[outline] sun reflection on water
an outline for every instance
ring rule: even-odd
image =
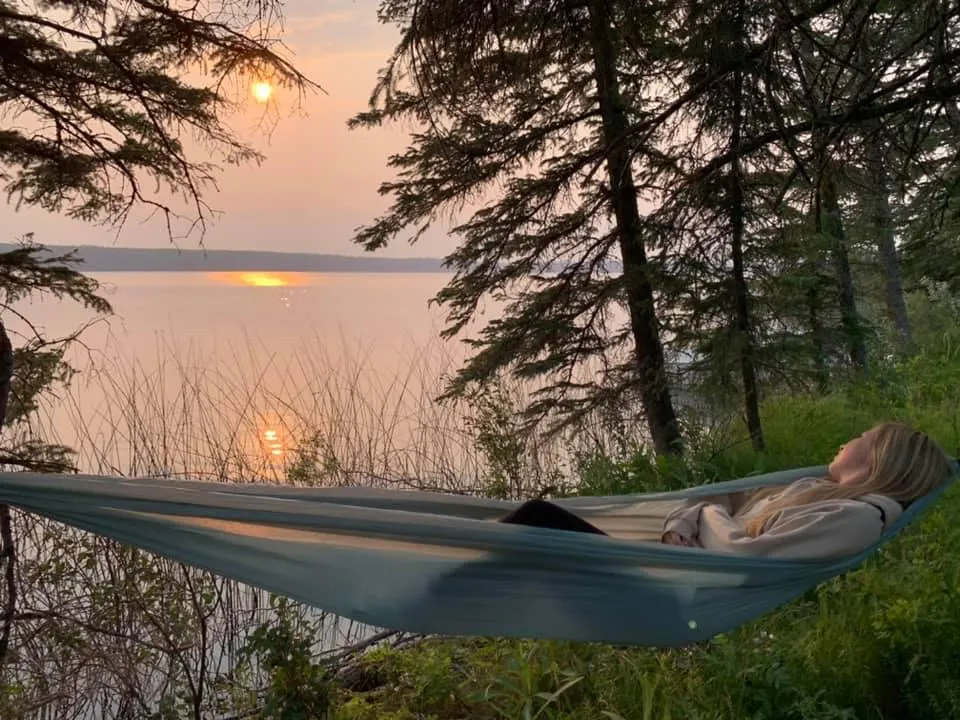
[[[211,279],[222,284],[252,287],[294,287],[307,284],[307,278],[303,273],[285,272],[250,271],[240,271],[236,272],[215,272],[208,274]]]
[[[263,431],[262,440],[266,451],[270,458],[278,460],[283,458],[286,449],[279,430],[275,428],[268,428]]]

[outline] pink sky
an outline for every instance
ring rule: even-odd
[[[365,107],[377,73],[393,47],[398,31],[376,23],[377,0],[287,0],[285,42],[293,53],[293,62],[328,92],[307,97],[303,115],[292,115],[291,100],[278,94],[279,122],[268,136],[258,126],[259,108],[229,121],[238,133],[268,156],[261,166],[226,167],[219,179],[219,192],[208,192],[208,203],[221,213],[210,226],[203,242],[208,249],[251,249],[349,254],[361,252],[349,241],[355,228],[372,220],[388,203],[376,193],[379,183],[388,176],[387,156],[405,147],[406,129],[398,127],[349,131],[345,121]],[[120,232],[31,209],[16,210],[10,205],[0,209],[5,241],[33,231],[37,242],[48,244],[81,244],[162,247],[169,245],[162,221],[135,218]],[[453,248],[439,229],[410,249],[404,242],[381,253],[390,256],[443,256]],[[183,248],[195,247],[200,239],[192,237],[180,243]]]

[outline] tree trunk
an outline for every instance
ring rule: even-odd
[[[602,122],[602,140],[606,150],[606,162],[617,233],[622,259],[631,329],[635,344],[636,362],[645,414],[656,452],[662,455],[683,453],[682,438],[668,383],[664,349],[661,341],[652,283],[641,231],[642,227],[629,151],[625,141],[628,125],[627,115],[621,95],[616,65],[616,55],[607,0],[590,0],[588,7],[590,18],[590,40],[593,53],[594,73]]]
[[[746,420],[754,450],[761,452],[766,448],[759,408],[759,396],[755,365],[750,313],[749,290],[745,275],[743,248],[745,225],[745,204],[742,167],[738,152],[741,144],[743,105],[743,72],[738,68],[733,75],[733,113],[731,135],[731,149],[734,153],[730,171],[730,192],[731,246],[733,270],[733,283],[735,326],[738,339],[737,345],[743,386]],[[743,25],[742,5],[740,1],[734,30],[737,34],[736,47],[739,55],[743,53],[741,41]]]
[[[862,324],[856,305],[854,286],[835,179],[830,160],[826,160],[822,165],[821,175],[818,188],[819,202],[817,217],[818,231],[829,239],[836,278],[842,328],[851,363],[858,372],[867,371],[867,353]]]
[[[890,204],[890,192],[887,165],[882,138],[879,134],[880,127],[875,127],[868,138],[867,156],[868,184],[868,196],[870,204],[873,228],[876,233],[877,247],[883,278],[884,298],[888,316],[896,334],[898,351],[903,355],[910,355],[913,343],[911,327],[903,291],[901,270],[895,242],[893,219]]]
[[[16,548],[13,531],[12,516],[10,506],[0,504],[0,558],[4,563],[4,601],[0,626],[0,668],[7,662],[9,651],[9,644],[17,602],[16,565]],[[5,422],[14,367],[12,345],[4,325],[0,321],[0,430]]]
[[[912,347],[912,334],[902,287],[902,276],[895,241],[894,221],[890,205],[890,192],[887,154],[882,122],[873,120],[865,128],[866,158],[866,194],[872,228],[875,233],[879,260],[883,278],[883,292],[887,315],[895,331],[898,351],[901,355],[909,355]],[[864,25],[860,45],[860,67],[873,69],[883,62],[877,48],[879,44],[872,31],[868,9],[864,7],[861,11],[863,17],[856,20]],[[879,78],[875,73],[866,77],[868,91],[873,91]]]
[[[815,155],[818,161],[818,174],[815,192],[815,207],[814,216],[817,233],[828,238],[830,242],[830,253],[835,271],[842,329],[851,362],[858,371],[865,372],[867,365],[866,345],[859,314],[856,307],[854,285],[849,260],[833,165],[823,130],[818,128],[813,131],[812,138]],[[810,33],[799,33],[798,49],[810,77],[816,77],[819,71],[815,50]],[[819,93],[814,89],[810,99],[814,110],[818,110],[821,102]]]
[[[829,390],[829,374],[827,370],[823,324],[820,318],[822,304],[821,300],[822,284],[818,273],[815,281],[807,292],[808,321],[813,352],[814,371],[817,390],[820,395],[826,395]]]

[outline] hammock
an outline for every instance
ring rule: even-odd
[[[353,488],[312,488],[0,472],[0,501],[28,511],[378,627],[429,634],[541,638],[668,647],[699,642],[748,622],[799,596],[828,579],[855,568],[879,546],[910,523],[946,489],[942,488],[909,507],[872,548],[850,558],[806,561],[753,558],[659,544],[663,517],[682,500],[789,483],[799,478],[825,475],[826,467],[811,467],[756,476],[669,493],[563,499],[557,502],[616,537],[572,533],[491,522],[516,506],[514,502],[421,492]]]

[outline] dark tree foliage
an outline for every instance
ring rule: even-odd
[[[868,327],[861,316],[851,254],[848,167],[880,152],[894,178],[923,153],[907,149],[893,162],[881,131],[891,119],[924,133],[960,94],[960,47],[931,40],[956,25],[958,5],[940,0],[916,2],[729,0],[720,3],[624,2],[617,0],[497,0],[482,4],[433,0],[382,0],[381,20],[401,27],[401,41],[383,71],[368,111],[354,118],[354,127],[410,120],[418,126],[407,149],[390,160],[397,177],[381,187],[393,202],[389,212],[358,233],[357,242],[372,251],[400,237],[414,241],[440,219],[455,216],[458,247],[446,260],[456,275],[436,299],[449,309],[448,337],[460,334],[475,320],[484,297],[504,301],[507,311],[481,329],[473,355],[452,382],[448,397],[475,391],[503,371],[539,381],[544,389],[529,407],[531,421],[550,414],[568,421],[630,391],[637,391],[659,452],[679,448],[665,358],[692,352],[709,362],[731,357],[754,442],[763,445],[757,409],[761,380],[786,369],[771,362],[779,348],[805,341],[817,379],[825,388],[838,363],[866,368]],[[778,305],[773,298],[786,290],[798,303]],[[883,207],[874,204],[874,224],[886,223]],[[837,337],[845,356],[836,358]]]
[[[926,281],[942,285],[956,296],[960,296],[960,108],[955,100],[935,106],[919,109],[891,128],[894,134],[891,144],[893,189],[899,201],[894,221],[903,241],[904,285],[909,289],[923,289]],[[949,57],[960,43],[960,26],[957,21],[955,3],[942,0],[941,11],[945,16],[952,9],[951,21],[939,23],[927,36],[927,51],[935,57]],[[943,66],[930,69],[931,75],[942,83],[947,71]]]
[[[688,70],[682,78],[680,93],[698,85],[722,62],[733,62],[736,67],[678,113],[687,129],[681,136],[686,141],[665,149],[668,154],[697,163],[697,153],[707,145],[733,152],[731,163],[685,186],[682,173],[675,178],[683,187],[656,211],[662,225],[672,227],[671,234],[681,240],[666,254],[674,287],[660,305],[669,316],[673,343],[685,349],[694,359],[687,369],[687,377],[699,377],[698,391],[711,381],[743,398],[744,417],[756,450],[765,447],[758,406],[760,402],[756,339],[750,278],[749,254],[754,234],[762,228],[764,215],[755,205],[764,198],[754,186],[760,181],[757,157],[746,163],[736,154],[746,136],[766,119],[760,91],[758,61],[742,62],[749,38],[770,22],[764,3],[732,0],[691,7],[684,24],[691,42],[679,50]]]
[[[0,0],[0,104],[5,120],[0,127],[0,176],[10,200],[87,220],[122,221],[136,204],[153,207],[171,221],[175,211],[157,195],[158,189],[186,199],[194,207],[189,219],[202,225],[209,214],[201,195],[214,180],[218,164],[259,160],[259,153],[235,137],[224,120],[238,99],[228,80],[240,78],[261,78],[302,91],[314,86],[277,52],[278,0],[206,0],[192,4],[159,0],[43,0],[36,2]]]
[[[39,408],[42,397],[53,388],[69,381],[74,369],[65,361],[65,353],[77,337],[48,338],[34,328],[14,306],[39,294],[76,302],[100,316],[112,312],[108,302],[98,294],[100,284],[76,270],[77,260],[73,253],[55,255],[32,243],[28,236],[20,248],[0,254],[0,318],[18,317],[33,331],[15,348],[4,321],[0,319],[0,427],[4,437],[4,446],[0,454],[0,468],[18,467],[47,472],[63,472],[72,469],[70,449],[58,444],[51,444],[38,439],[31,432],[29,421]],[[3,563],[3,610],[0,619],[0,668],[7,659],[17,601],[16,562],[17,558],[12,516],[9,506],[0,504],[0,559]]]
[[[497,3],[487,6],[465,3],[388,3],[380,10],[385,19],[405,26],[404,38],[383,74],[370,111],[357,117],[353,124],[370,126],[410,117],[422,125],[406,152],[391,160],[401,176],[382,189],[396,198],[391,212],[359,233],[357,241],[372,251],[408,230],[413,240],[443,215],[482,198],[487,202],[454,230],[463,242],[447,261],[458,273],[437,298],[450,309],[448,336],[458,334],[471,320],[486,295],[506,302],[506,312],[483,329],[473,357],[452,382],[450,394],[461,394],[510,367],[522,378],[548,378],[529,411],[531,419],[547,415],[572,420],[631,388],[638,389],[657,450],[669,453],[679,448],[679,430],[668,390],[653,291],[655,269],[647,262],[645,244],[651,229],[639,212],[638,197],[648,179],[634,173],[630,147],[622,142],[638,113],[638,77],[625,81],[623,67],[652,66],[646,82],[656,84],[654,58],[625,57],[648,49],[631,45],[614,27],[607,3]],[[648,14],[637,12],[615,18],[638,37],[651,30]],[[596,383],[582,369],[586,362],[604,358],[604,383]],[[611,313],[625,309],[627,326],[611,326]],[[607,270],[613,260],[622,261],[624,272],[612,276]]]

